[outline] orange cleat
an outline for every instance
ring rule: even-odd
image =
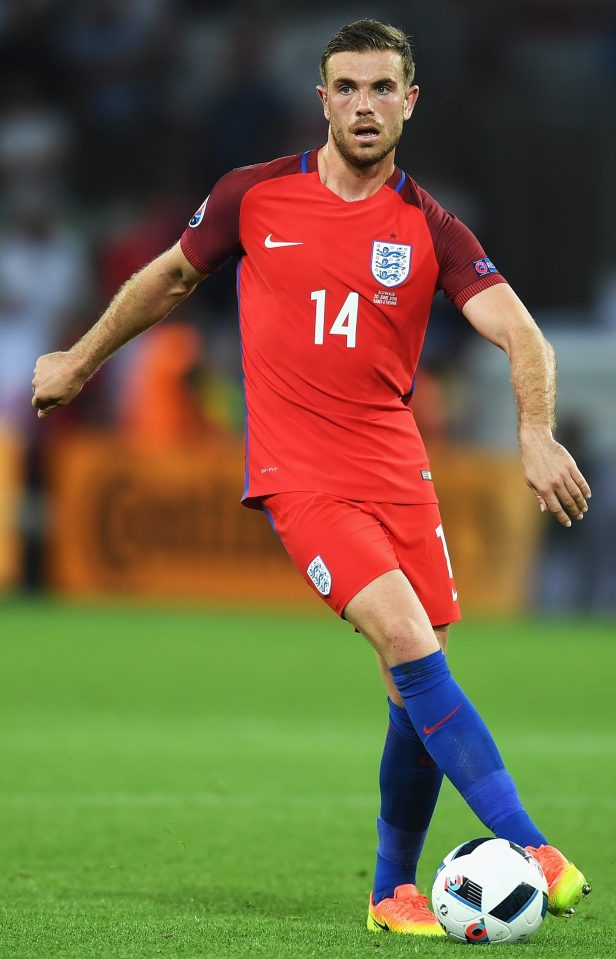
[[[385,898],[375,905],[373,895],[371,893],[367,921],[368,930],[374,932],[388,931],[396,933],[423,936],[442,937],[446,935],[433,912],[429,909],[427,897],[420,894],[414,884],[403,884],[395,888],[393,898]]]
[[[573,915],[575,906],[583,896],[588,895],[591,891],[591,887],[582,873],[574,864],[567,860],[559,850],[549,845],[541,845],[538,849],[528,845],[526,849],[540,865],[545,875],[548,886],[548,911],[556,916],[568,916]]]

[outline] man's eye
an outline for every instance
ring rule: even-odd
[[[339,92],[343,93],[347,93],[351,90],[350,86],[345,84],[346,85],[342,85],[339,89]]]
[[[390,87],[388,85],[384,84],[385,85],[380,85],[376,88],[378,93],[386,93],[390,91]]]

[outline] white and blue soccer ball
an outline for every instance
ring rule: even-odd
[[[433,910],[444,930],[452,940],[460,943],[477,944],[522,942],[528,940],[541,925],[546,914],[548,901],[548,887],[542,868],[525,849],[508,840],[493,838],[479,838],[463,843],[448,854],[438,868],[432,890]]]

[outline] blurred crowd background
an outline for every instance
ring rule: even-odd
[[[222,460],[241,460],[243,398],[232,266],[210,279],[167,322],[129,346],[105,366],[74,404],[41,424],[30,409],[32,368],[38,354],[66,347],[92,324],[120,284],[175,240],[220,175],[231,168],[310,148],[324,141],[327,129],[315,91],[320,55],[329,37],[344,23],[367,15],[399,25],[412,37],[422,97],[400,145],[397,163],[475,231],[491,257],[526,303],[557,350],[560,369],[559,438],[570,448],[593,487],[592,510],[572,531],[540,519],[516,464],[515,417],[504,356],[478,338],[449,302],[436,298],[414,405],[429,451],[441,467],[446,527],[458,525],[461,560],[473,564],[473,523],[490,514],[483,541],[502,543],[524,524],[523,565],[513,605],[558,613],[616,611],[616,234],[616,9],[610,0],[480,0],[366,4],[269,0],[221,5],[197,0],[5,0],[0,3],[0,502],[0,577],[5,589],[158,590],[156,575],[144,586],[123,576],[131,549],[157,555],[159,578],[176,562],[194,565],[202,546],[215,564],[217,541],[245,556],[249,542],[258,565],[277,562],[255,531],[226,534],[214,528],[218,505],[199,500],[198,477],[207,485],[210,471],[238,514],[242,481],[215,473]],[[173,496],[155,495],[144,513],[141,492],[173,462],[185,463],[187,480],[176,477]],[[115,468],[113,494],[125,505],[114,513],[108,484],[94,507],[83,498],[108,467]],[[107,573],[64,575],[65,567],[87,565],[105,540]],[[475,490],[476,512],[464,487],[446,490],[449,462]],[[120,496],[127,473],[138,459],[143,484]],[[58,540],[68,535],[85,539],[78,556]],[[122,526],[122,549],[108,545],[114,524]],[[533,512],[522,524],[517,509]]]

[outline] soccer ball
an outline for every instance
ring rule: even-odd
[[[437,871],[432,890],[433,911],[449,937],[456,942],[481,944],[521,942],[527,940],[540,926],[547,910],[548,900],[548,887],[542,868],[525,849],[508,840],[493,838],[479,838],[463,843],[447,855]]]

